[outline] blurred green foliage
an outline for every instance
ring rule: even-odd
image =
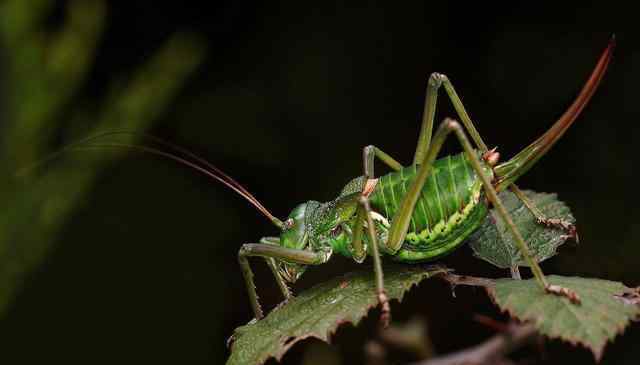
[[[81,94],[95,59],[95,53],[105,26],[106,6],[103,0],[75,0],[68,3],[59,19],[52,15],[56,2],[47,0],[8,0],[0,3],[0,38],[5,51],[4,114],[1,132],[0,199],[2,210],[0,217],[0,315],[4,314],[26,276],[41,263],[71,213],[83,202],[97,175],[123,152],[93,154],[91,159],[71,162],[64,158],[57,159],[44,166],[32,167],[35,163],[60,148],[60,141],[74,141],[84,136],[112,130],[143,131],[155,121],[168,106],[186,79],[202,60],[204,47],[198,39],[188,34],[175,34],[138,69],[126,77],[126,81],[111,85],[98,102]],[[124,136],[119,142],[132,142],[134,136]]]

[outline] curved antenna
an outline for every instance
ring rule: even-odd
[[[239,183],[221,170],[203,158],[184,148],[171,143],[160,138],[149,134],[124,131],[110,131],[87,137],[76,142],[70,144],[55,152],[43,159],[23,169],[19,170],[18,175],[23,175],[39,166],[51,161],[67,151],[74,149],[107,148],[126,148],[167,158],[194,169],[208,177],[223,184],[243,197],[278,227],[282,229],[284,226],[283,222],[277,218],[249,192]],[[87,145],[88,142],[111,135],[116,135],[118,134],[140,135],[160,144],[173,149],[197,161],[198,163],[191,161],[177,155],[155,148],[147,146],[122,143],[112,143]],[[205,165],[204,167],[197,163]]]
[[[245,188],[232,178],[205,159],[184,148],[150,134],[142,132],[135,132],[123,130],[114,130],[100,133],[90,136],[69,144],[63,147],[59,150],[51,154],[45,158],[19,170],[16,174],[18,177],[23,176],[29,172],[55,159],[67,151],[78,148],[80,146],[85,145],[89,142],[95,140],[113,135],[123,134],[133,136],[141,136],[152,140],[167,147],[184,154],[206,166],[208,168],[248,195],[252,197],[255,202],[261,205]]]
[[[84,139],[75,144],[86,144],[87,142],[108,136],[121,134],[146,138],[151,140],[159,144],[181,153],[191,158],[221,177],[247,195],[245,198],[251,198],[253,202],[259,205],[266,210],[262,204],[246,189],[238,182],[224,172],[208,161],[185,148],[163,139],[154,135],[142,132],[135,132],[124,130],[116,130],[97,134]]]
[[[103,148],[128,148],[142,152],[152,154],[170,159],[189,167],[223,184],[243,197],[253,205],[270,220],[277,226],[282,229],[284,226],[283,222],[270,213],[253,195],[249,193],[243,188],[237,182],[226,175],[233,183],[197,164],[178,156],[152,147],[120,143],[110,143],[108,144],[93,145],[76,147],[76,149]]]

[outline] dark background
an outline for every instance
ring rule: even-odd
[[[613,32],[619,45],[600,89],[574,125],[552,151],[521,180],[521,187],[559,194],[575,213],[582,244],[562,247],[561,254],[542,265],[548,273],[593,276],[623,281],[631,287],[640,284],[637,190],[639,154],[635,151],[640,133],[637,86],[640,81],[640,34],[634,12],[621,2],[548,3],[468,4],[461,2],[371,4],[353,7],[328,3],[308,5],[297,2],[216,2],[115,2],[107,5],[106,27],[87,80],[76,97],[86,100],[100,97],[108,80],[138,65],[175,30],[190,31],[205,39],[207,57],[149,132],[193,150],[236,178],[280,218],[300,201],[334,199],[344,183],[361,172],[361,148],[372,143],[407,164],[412,157],[418,135],[427,76],[434,71],[448,74],[486,142],[509,158],[545,131],[575,98]],[[235,328],[253,318],[235,255],[240,245],[277,232],[263,217],[237,195],[189,169],[152,156],[132,153],[107,167],[66,224],[43,263],[28,276],[1,322],[2,357],[29,364],[42,362],[219,364],[229,355],[224,342]],[[493,333],[471,319],[475,313],[501,318],[482,292],[460,288],[455,299],[441,282],[427,282],[412,291],[405,304],[393,304],[394,317],[402,321],[417,313],[427,318],[436,351],[444,353],[478,343]],[[371,336],[372,320],[357,328],[347,326],[339,331],[330,351],[337,351],[344,364],[363,362],[363,343]],[[542,352],[530,351],[522,355],[544,363],[594,362],[588,351],[551,340]],[[605,364],[631,364],[637,362],[640,330],[636,324],[605,351]],[[496,276],[509,274],[473,258],[470,248],[464,247],[442,261],[462,273]],[[311,269],[295,287],[297,291],[358,266],[338,257],[325,266]],[[264,264],[255,262],[260,299],[270,308],[281,300]],[[285,358],[286,363],[305,361],[305,352],[320,345],[311,340],[300,343]],[[446,97],[441,96],[436,119],[456,115]],[[62,1],[49,20],[54,24],[64,18]],[[460,150],[454,142],[447,143],[446,153]]]

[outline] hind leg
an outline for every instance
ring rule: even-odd
[[[551,285],[547,282],[546,278],[539,265],[533,258],[521,234],[504,206],[490,180],[484,173],[482,164],[478,157],[478,152],[474,150],[466,136],[462,127],[458,122],[450,119],[445,119],[434,136],[433,143],[420,166],[414,181],[403,198],[398,211],[393,217],[386,244],[388,251],[397,252],[405,239],[409,226],[413,210],[424,185],[431,171],[431,167],[447,136],[453,132],[462,146],[473,168],[482,181],[486,195],[508,227],[515,240],[516,245],[530,267],[540,287],[547,292],[569,298],[574,303],[580,303],[578,295],[569,289]]]
[[[433,126],[438,95],[440,87],[443,86],[445,90],[464,126],[472,138],[477,147],[484,153],[488,150],[487,146],[482,139],[456,91],[452,84],[446,75],[434,72],[430,76],[428,82],[425,99],[421,129],[413,162],[414,165],[420,164],[429,150],[431,143]]]
[[[576,228],[574,224],[565,220],[554,218],[549,218],[536,207],[535,203],[528,198],[514,183],[509,187],[519,199],[520,199],[527,208],[535,217],[538,223],[550,227],[555,227],[564,230],[567,238],[571,238],[578,242],[579,242],[579,237]]]
[[[432,132],[438,95],[440,87],[444,87],[446,93],[449,97],[466,130],[470,135],[478,148],[483,153],[488,151],[487,145],[483,140],[470,117],[455,89],[447,76],[439,73],[432,73],[429,79],[426,93],[422,123],[420,135],[414,158],[413,164],[421,164],[431,144]],[[576,229],[574,224],[563,220],[548,218],[539,210],[531,200],[527,198],[517,186],[511,184],[510,188],[532,213],[540,224],[551,227],[556,227],[562,229],[566,232],[567,237],[579,240]]]

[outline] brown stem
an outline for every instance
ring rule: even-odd
[[[438,275],[438,277],[448,282],[452,286],[454,287],[458,285],[479,286],[487,288],[493,287],[495,284],[494,280],[485,278],[455,274],[448,272]]]
[[[386,365],[386,357],[387,353],[386,348],[379,342],[374,340],[366,343],[365,346],[365,356],[367,365]]]
[[[532,324],[519,324],[513,323],[508,326],[507,331],[496,335],[483,343],[448,355],[445,355],[413,364],[414,365],[467,365],[494,364],[503,362],[504,356],[530,343],[537,338],[537,332]]]
[[[383,330],[379,331],[379,339],[385,344],[405,351],[414,354],[419,360],[431,358],[434,354],[433,347],[428,334],[428,328],[425,320],[417,317],[410,319],[407,323],[401,324],[394,324]]]

